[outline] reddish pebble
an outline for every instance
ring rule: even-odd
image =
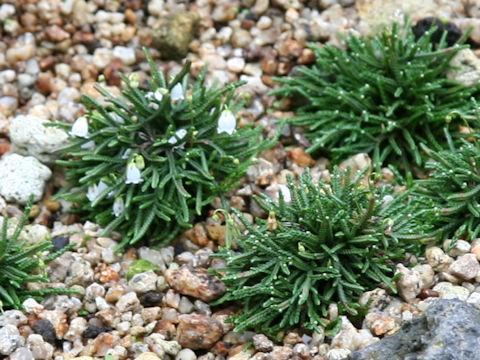
[[[431,297],[439,297],[439,293],[436,291],[432,289],[423,289],[419,295],[418,297],[422,299],[425,299]]]

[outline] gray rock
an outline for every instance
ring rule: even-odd
[[[20,335],[19,331],[16,326],[9,324],[0,329],[0,354],[5,355],[9,355],[15,351],[19,347],[23,346],[25,342],[24,338]]]
[[[152,29],[153,45],[160,51],[162,58],[167,59],[179,59],[185,57],[188,51],[188,46],[193,37],[200,17],[195,12],[179,12],[169,16],[161,17],[157,26]]]
[[[39,201],[42,196],[46,181],[50,178],[52,173],[50,169],[39,162],[36,158],[28,156],[26,157],[16,154],[2,157],[0,161],[0,195],[4,197],[7,201],[12,201],[25,205],[29,198],[33,193],[34,201]]]
[[[90,263],[77,254],[72,254],[74,260],[71,266],[67,271],[65,281],[65,286],[79,285],[83,286],[93,281],[94,272],[92,268]]]
[[[58,128],[44,126],[48,121],[39,117],[31,115],[20,115],[13,118],[10,127],[10,137],[12,144],[12,148],[13,152],[23,155],[29,155],[34,157],[40,161],[47,164],[53,164],[58,156],[57,151],[66,144],[69,136],[62,130]]]
[[[27,343],[28,349],[32,352],[34,359],[52,359],[53,355],[54,349],[52,345],[44,341],[41,335],[37,334],[30,334],[27,339]]]
[[[10,360],[35,360],[35,359],[32,352],[27,348],[25,347],[20,347],[14,352],[10,355]]]
[[[158,277],[153,270],[150,270],[142,273],[136,274],[129,280],[128,284],[131,290],[137,293],[145,293],[149,291],[154,291],[156,288],[156,284]]]
[[[459,300],[437,300],[432,303],[423,315],[404,324],[401,329],[394,334],[351,354],[351,360],[375,359],[379,360],[384,359],[392,360],[409,359],[435,360],[440,359],[477,359],[480,351],[479,331],[478,326],[480,322],[480,310],[475,306]]]
[[[21,311],[17,310],[8,310],[3,313],[0,317],[0,327],[2,327],[8,324],[18,327],[18,326],[26,324],[28,320],[27,318]]]

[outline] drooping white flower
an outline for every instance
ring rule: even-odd
[[[236,121],[235,117],[231,111],[227,109],[223,111],[222,112],[218,120],[217,133],[221,133],[224,132],[230,135],[232,135],[236,130]]]
[[[170,94],[171,100],[174,101],[184,100],[184,96],[183,87],[181,83],[178,83],[171,89]]]
[[[89,186],[87,190],[86,196],[88,199],[88,200],[93,202],[96,198],[98,194],[98,192],[97,188],[98,188],[96,184],[92,184],[94,185]]]
[[[108,188],[108,185],[103,182],[104,181],[99,181],[99,183],[98,184],[94,184],[88,187],[86,196],[91,202],[95,201],[102,192]]]
[[[155,99],[159,102],[161,102],[163,98],[164,95],[164,91],[163,92],[161,88],[157,89],[154,93],[154,95],[153,95]],[[166,89],[162,89],[164,90]]]
[[[71,129],[69,133],[71,136],[84,138],[88,138],[88,129],[89,129],[87,117],[81,116],[74,122]]]
[[[109,114],[115,122],[120,124],[124,124],[125,121],[124,121],[123,117],[118,114],[114,112],[110,112]]]
[[[175,132],[175,135],[171,136],[168,140],[168,143],[174,145],[180,140],[181,140],[186,136],[187,132],[187,130],[185,129],[180,129]],[[185,145],[183,144],[179,147],[183,147]],[[176,148],[175,146],[174,148]]]
[[[279,187],[279,193],[281,193],[285,202],[288,203],[292,202],[291,201],[291,194],[290,190],[287,185],[283,184],[280,184]]]
[[[128,162],[126,170],[126,179],[125,183],[128,184],[138,184],[142,182],[143,182],[143,180],[141,176],[141,172],[139,168],[137,166],[135,160],[132,160]]]
[[[86,142],[80,146],[83,149],[91,149],[95,147],[96,145],[94,141],[92,140]]]
[[[116,217],[118,217],[124,212],[125,208],[124,202],[122,198],[120,197],[119,197],[115,199],[115,200],[112,207],[113,208],[113,212]]]

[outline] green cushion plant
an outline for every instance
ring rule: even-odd
[[[76,244],[71,244],[57,251],[44,256],[43,252],[53,249],[53,245],[51,241],[43,241],[31,246],[27,246],[24,241],[19,240],[20,235],[23,228],[28,219],[32,203],[31,199],[26,206],[23,215],[19,221],[12,235],[8,236],[8,217],[3,217],[0,238],[0,309],[16,308],[20,309],[24,300],[28,298],[33,298],[40,300],[43,296],[70,293],[77,293],[77,291],[65,288],[47,288],[35,290],[28,290],[26,287],[28,283],[49,282],[47,275],[39,273],[45,270],[45,265],[72,248]]]
[[[244,304],[242,313],[231,318],[236,323],[235,332],[251,328],[271,334],[300,326],[315,329],[324,324],[322,317],[326,316],[328,305],[337,301],[340,309],[352,313],[359,308],[357,299],[360,294],[377,286],[381,282],[392,291],[397,292],[393,283],[395,262],[404,260],[406,252],[418,253],[421,248],[421,240],[431,240],[435,233],[425,218],[431,215],[431,210],[422,208],[418,202],[411,199],[409,193],[396,194],[390,185],[375,186],[370,182],[367,187],[360,180],[365,173],[359,172],[350,180],[350,171],[343,172],[334,170],[329,184],[322,180],[318,185],[313,184],[308,172],[298,179],[298,186],[290,177],[288,187],[292,203],[287,203],[281,192],[278,203],[267,196],[255,197],[261,207],[270,214],[268,219],[257,219],[257,225],[250,224],[239,212],[235,211],[247,229],[245,233],[233,237],[238,249],[226,247],[212,256],[224,259],[228,265],[217,272],[228,287],[228,293],[217,302],[240,300]]]
[[[244,83],[238,82],[222,87],[204,87],[206,68],[192,85],[189,81],[189,62],[174,79],[167,81],[163,73],[159,72],[150,56],[146,53],[150,65],[151,79],[147,84],[140,84],[135,74],[123,79],[125,84],[121,97],[114,97],[101,86],[95,88],[110,102],[105,106],[86,94],[82,98],[88,112],[71,126],[60,125],[70,130],[72,144],[63,150],[64,158],[57,163],[67,168],[67,175],[70,185],[61,191],[59,196],[78,204],[78,211],[106,228],[105,234],[117,229],[125,236],[120,246],[135,244],[147,234],[151,243],[160,246],[166,243],[183,227],[189,227],[194,214],[200,215],[203,208],[217,196],[221,196],[236,186],[239,178],[245,174],[253,156],[272,145],[274,140],[262,140],[262,128],[250,126],[237,127],[234,113],[244,104],[234,99],[234,90]]]
[[[416,196],[432,199],[432,206],[436,212],[435,225],[443,231],[443,237],[447,238],[472,240],[479,237],[480,233],[480,148],[476,140],[472,143],[463,139],[460,145],[455,148],[451,139],[447,137],[451,146],[450,150],[434,151],[424,147],[426,152],[431,158],[426,164],[426,168],[430,171],[428,178],[415,181]]]
[[[455,132],[461,119],[454,114],[462,113],[468,115],[474,113],[476,105],[470,98],[479,94],[480,84],[468,88],[452,80],[448,80],[445,75],[451,60],[459,51],[469,46],[460,44],[469,36],[467,32],[454,47],[446,45],[447,32],[444,32],[437,46],[431,39],[436,29],[432,28],[416,40],[408,20],[404,28],[395,22],[391,28],[370,39],[353,36],[345,37],[346,50],[327,45],[311,44],[316,56],[316,62],[310,67],[297,68],[298,76],[275,79],[284,86],[271,92],[276,96],[294,98],[297,102],[297,115],[287,120],[292,125],[305,127],[305,136],[312,142],[306,152],[327,151],[332,159],[338,162],[349,156],[362,152],[369,153],[377,171],[384,165],[393,163],[409,173],[412,164],[422,167],[426,159],[419,146],[421,142],[438,151],[445,145],[437,142],[438,137],[443,137],[442,129],[446,127]]]

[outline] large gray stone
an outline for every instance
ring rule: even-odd
[[[357,360],[380,360],[384,359],[393,360],[408,359],[425,360],[450,359],[480,359],[480,311],[476,306],[456,299],[448,300],[439,299],[431,304],[422,316],[404,324],[401,329],[394,334],[351,354],[350,359]]]

